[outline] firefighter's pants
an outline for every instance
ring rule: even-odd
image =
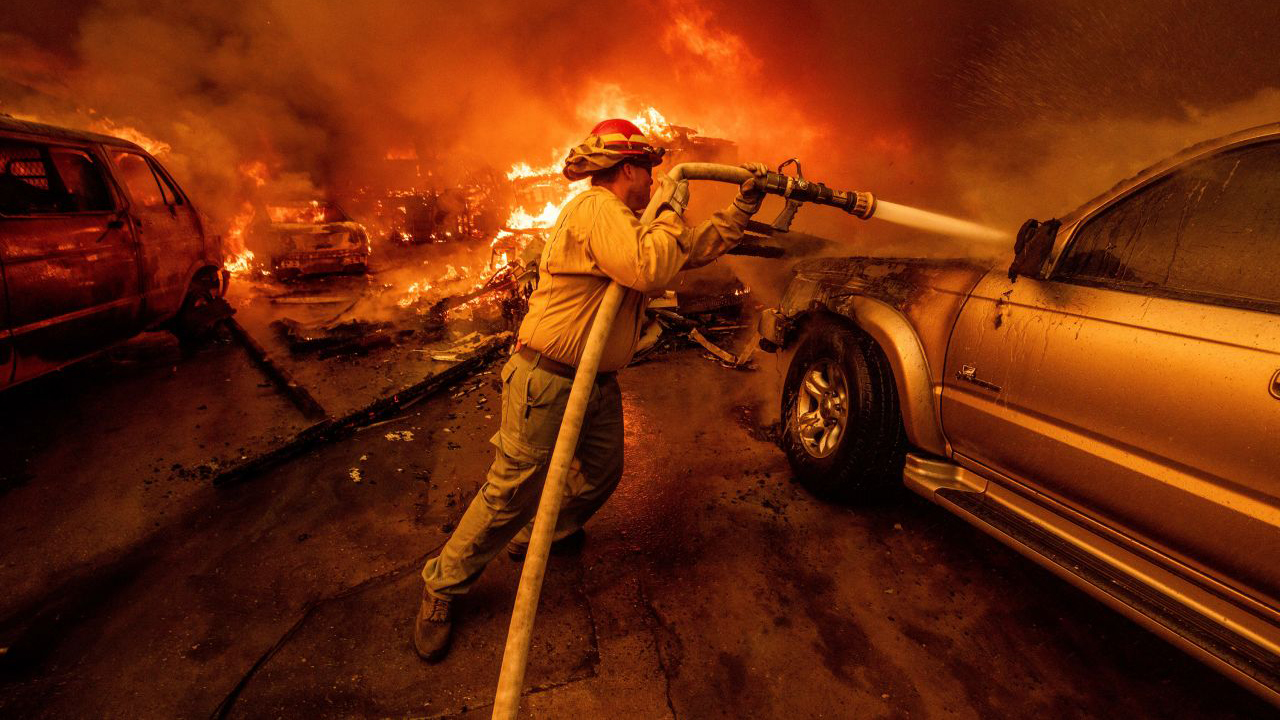
[[[497,450],[485,482],[471,502],[440,554],[428,561],[421,572],[429,592],[445,599],[466,593],[490,561],[512,540],[527,544],[550,459],[573,381],[553,374],[516,354],[501,370],[503,389],[500,431],[491,439]],[[598,379],[591,393],[573,464],[569,474],[554,536],[558,540],[576,531],[602,506],[615,489],[623,470],[623,418],[620,392],[615,377]]]

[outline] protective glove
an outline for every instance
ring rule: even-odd
[[[759,210],[765,195],[763,188],[765,175],[769,172],[765,164],[757,162],[743,163],[741,167],[751,172],[752,176],[742,183],[737,196],[734,201],[734,205],[750,216]]]
[[[674,211],[681,216],[688,205],[689,197],[688,181],[682,180],[676,184],[666,173],[662,173],[657,177],[658,187],[654,194],[661,199],[659,203],[659,213],[664,206]]]

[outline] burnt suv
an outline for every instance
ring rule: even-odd
[[[793,351],[783,390],[784,447],[797,476],[819,493],[851,498],[900,482],[970,522],[1275,703],[1280,703],[1280,130],[1277,123],[1200,145],[1145,171],[1061,219],[1025,225],[1017,240],[1012,267],[986,268],[959,261],[870,258],[820,258],[798,264],[780,307],[761,318],[762,345]]]
[[[226,291],[220,238],[206,234],[201,217],[181,189],[155,158],[136,144],[116,138],[0,117],[0,388],[42,375],[146,329],[168,327],[187,340],[200,333],[210,306]]]

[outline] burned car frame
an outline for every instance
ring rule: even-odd
[[[1023,226],[1011,267],[990,268],[968,262],[894,258],[819,258],[800,263],[779,307],[764,314],[760,327],[764,347],[792,354],[783,391],[784,446],[797,475],[817,492],[854,499],[899,480],[1269,700],[1280,704],[1280,493],[1280,180],[1280,125],[1269,125],[1198,145],[1132,178],[1059,220]]]
[[[256,228],[256,233],[263,235],[269,244],[269,255],[272,271],[279,279],[288,280],[302,276],[331,273],[362,274],[367,272],[370,252],[369,238],[363,225],[352,220],[337,204],[327,201],[312,200],[308,201],[277,202],[267,206],[267,223]]]
[[[202,335],[211,307],[220,303],[229,276],[222,267],[221,238],[206,233],[203,220],[181,188],[157,160],[138,145],[122,139],[0,117],[0,388],[28,380],[62,367],[146,329],[171,328],[184,341]]]

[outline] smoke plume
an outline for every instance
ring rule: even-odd
[[[0,111],[76,127],[133,128],[170,148],[162,157],[206,213],[225,223],[254,192],[341,194],[393,183],[386,157],[413,158],[442,184],[518,161],[546,162],[603,116],[656,106],[671,122],[737,141],[742,160],[802,158],[807,175],[835,186],[871,190],[885,198],[1014,228],[1025,216],[1057,214],[1182,145],[1278,116],[1280,67],[1271,57],[1280,40],[1280,8],[1270,1],[1212,5],[1189,0],[1083,1],[1068,3],[868,0],[860,3],[701,1],[583,3],[543,0],[503,4],[397,0],[343,3],[332,0],[78,0],[10,7],[0,22]],[[860,250],[910,250],[910,233],[817,209],[803,212],[797,228],[848,239]],[[974,249],[926,243],[929,253],[965,253]]]

